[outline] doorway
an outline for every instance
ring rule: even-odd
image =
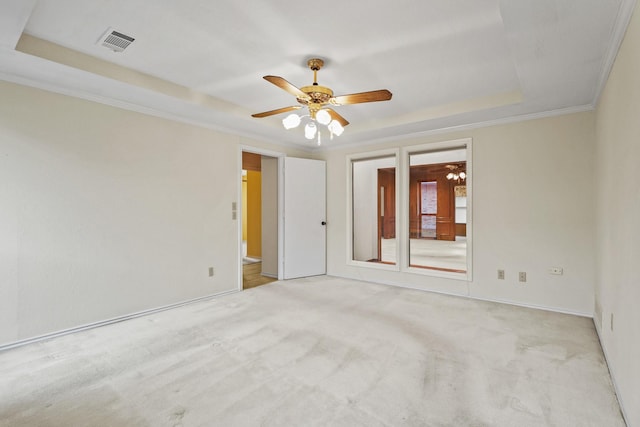
[[[238,290],[244,289],[244,257],[260,261],[261,267],[253,266],[260,282],[265,282],[326,274],[326,166],[324,161],[289,157],[283,154],[241,146],[238,157],[239,170],[248,171],[238,175],[238,198],[241,202],[242,214],[246,206],[246,216],[238,221]],[[232,203],[233,218],[237,219],[236,203]],[[259,186],[253,179],[259,175]],[[246,185],[246,197],[243,196],[243,189]],[[260,175],[252,174],[259,168]],[[244,253],[245,241],[247,249]]]
[[[248,151],[242,151],[242,180],[241,184],[242,202],[241,222],[242,246],[242,289],[249,289],[276,281],[278,276],[278,158]]]

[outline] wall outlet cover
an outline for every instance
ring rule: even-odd
[[[562,275],[563,273],[563,268],[561,267],[552,267],[549,269],[549,273],[555,275]]]

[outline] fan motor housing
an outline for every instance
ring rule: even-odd
[[[300,104],[307,105],[311,103],[319,104],[323,105],[329,102],[333,95],[333,92],[330,88],[318,85],[314,85],[310,86],[305,86],[299,89],[310,97],[308,99],[302,98],[297,98],[297,100]]]

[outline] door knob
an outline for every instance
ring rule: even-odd
[[[321,224],[321,225],[325,226],[326,225],[326,221],[322,221]]]

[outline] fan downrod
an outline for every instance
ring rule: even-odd
[[[319,58],[312,58],[307,61],[308,67],[313,71],[314,75],[313,85],[301,87],[300,90],[309,96],[305,98],[297,98],[297,100],[300,104],[308,106],[312,118],[315,118],[315,113],[320,110],[323,106],[327,104],[333,95],[333,92],[330,88],[322,86],[317,83],[317,72],[324,66],[324,61]]]
[[[307,61],[307,63],[308,67],[313,71],[314,75],[314,80],[313,85],[316,86],[318,85],[317,80],[317,72],[323,67],[324,63],[323,59],[317,58],[312,58]]]

